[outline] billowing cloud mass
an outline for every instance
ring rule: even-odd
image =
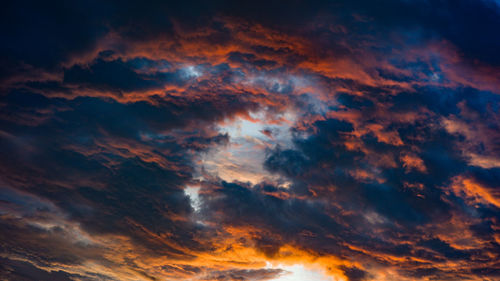
[[[410,0],[356,1],[124,1],[7,1],[1,8],[0,123],[0,280],[170,280],[214,281],[333,280],[358,281],[381,280],[500,280],[500,2],[492,0],[414,1]]]

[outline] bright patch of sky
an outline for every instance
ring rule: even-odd
[[[201,202],[199,196],[199,187],[187,186],[184,190],[184,192],[189,198],[191,206],[195,211],[195,212],[199,211],[201,206]]]
[[[290,126],[295,120],[294,113],[288,112],[282,116],[288,121],[277,124],[270,123],[263,112],[251,114],[252,120],[241,118],[231,121],[223,125],[219,129],[221,133],[226,133],[230,136],[230,141],[227,145],[218,147],[202,156],[201,165],[206,172],[217,176],[226,181],[235,181],[248,182],[255,184],[264,180],[269,180],[278,181],[278,177],[267,172],[263,166],[266,156],[266,151],[273,148],[277,145],[283,147],[287,147],[291,146],[291,141]]]
[[[200,67],[196,66],[188,66],[181,69],[181,74],[187,79],[200,77],[202,74]]]
[[[293,265],[289,266],[285,265],[281,265],[273,266],[269,262],[267,268],[279,268],[284,270],[288,272],[288,273],[282,275],[270,281],[338,281],[335,278],[326,276],[324,272],[320,270],[312,269],[307,268],[300,264]],[[342,279],[337,279],[339,281]]]

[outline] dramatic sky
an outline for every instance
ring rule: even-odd
[[[0,280],[74,281],[121,280],[251,281],[500,280],[500,0],[440,0],[220,1],[18,1],[1,2],[0,23]]]

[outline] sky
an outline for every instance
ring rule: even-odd
[[[493,0],[390,0],[188,1],[18,1],[2,2],[0,26],[0,280],[111,281],[175,280],[200,281],[319,281],[500,280],[500,2]]]

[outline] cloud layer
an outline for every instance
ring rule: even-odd
[[[0,76],[0,275],[6,280],[277,280],[295,274],[287,269],[294,265],[319,271],[332,280],[497,280],[500,276],[500,95],[500,36],[500,7],[496,1],[386,1],[253,1],[248,3],[225,1],[158,1],[147,5],[134,1],[92,1],[83,3],[19,1],[5,4],[2,10],[2,36]]]

